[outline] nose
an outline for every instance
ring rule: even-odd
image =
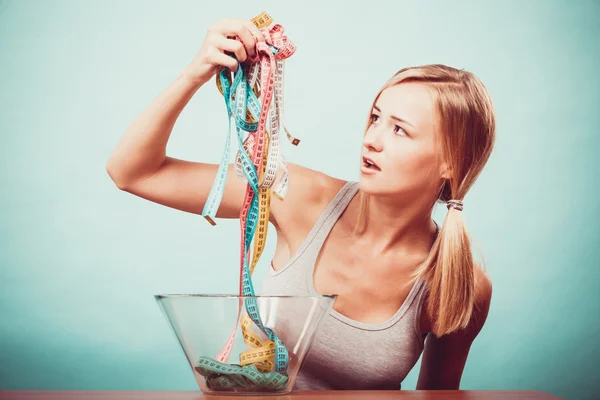
[[[382,130],[377,127],[372,125],[367,131],[365,135],[363,140],[363,144],[367,150],[379,152],[382,151]]]

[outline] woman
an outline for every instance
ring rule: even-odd
[[[334,309],[324,322],[297,379],[295,389],[396,389],[424,352],[417,389],[458,389],[471,344],[483,326],[490,306],[492,287],[489,277],[471,256],[469,238],[462,221],[462,200],[490,157],[495,138],[495,120],[492,102],[483,84],[473,74],[439,64],[403,69],[389,79],[373,101],[363,141],[359,182],[348,182],[299,165],[288,163],[290,186],[284,201],[271,201],[270,221],[277,230],[277,247],[263,288],[265,292],[338,293]],[[224,66],[236,72],[238,63],[255,54],[255,43],[266,39],[250,21],[226,18],[210,27],[198,55],[171,84],[142,112],[124,134],[107,164],[107,172],[120,189],[160,204],[201,215],[219,165],[186,161],[166,156],[166,146],[176,120],[195,92]],[[217,218],[239,218],[247,182],[237,178],[231,163]],[[436,201],[446,202],[449,211],[441,228],[430,218]],[[237,60],[224,53],[233,52]]]

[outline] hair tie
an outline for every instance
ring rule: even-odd
[[[448,202],[447,200],[447,205],[448,211],[450,208],[454,208],[458,210],[458,211],[462,211],[463,209],[463,202],[460,200],[449,200]]]

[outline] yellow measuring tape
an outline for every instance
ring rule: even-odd
[[[242,367],[251,366],[261,373],[267,373],[267,380],[272,376],[272,381],[266,383],[280,389],[281,384],[285,384],[285,376],[274,372],[276,365],[276,342],[268,339],[263,342],[257,334],[252,331],[251,327],[256,326],[246,310],[242,315],[240,321],[244,343],[251,348],[240,353],[239,360]],[[282,190],[272,190],[270,186],[276,178],[269,175],[267,185],[262,185],[265,183],[267,166],[274,166],[269,163],[270,151],[264,151],[262,157],[262,167],[258,171],[258,218],[254,240],[253,255],[250,265],[250,276],[252,275],[266,244],[270,211],[270,197],[271,192],[278,198],[282,200],[287,190],[287,172],[283,156],[281,160],[284,167],[284,179],[282,179]],[[196,369],[203,373],[218,372],[229,370],[227,365],[205,359]],[[246,375],[240,372],[233,381],[225,379],[212,383],[230,387],[235,384],[245,386],[241,376],[245,376],[253,382],[257,381],[264,385],[260,376]],[[266,12],[262,13],[251,20],[257,28],[261,29],[269,26],[273,20]],[[283,102],[282,95],[274,91],[272,102],[272,118],[278,117],[278,101]],[[254,137],[249,134],[243,144],[244,149],[252,159],[252,153]],[[245,123],[252,124],[257,122],[249,108],[245,112]],[[301,141],[292,136],[284,125],[284,129],[289,141],[296,147]],[[271,139],[270,132],[265,128],[264,148],[269,149]],[[259,83],[257,79],[252,88],[256,94],[267,88],[259,88]],[[224,92],[220,79],[216,78],[216,85],[223,96]],[[274,80],[281,80],[276,85],[282,85],[283,76],[273,75]],[[279,25],[272,29],[275,34],[284,32]],[[214,226],[214,220],[207,215],[204,217]],[[282,73],[283,68],[282,64],[278,64],[277,72]],[[232,372],[237,371],[235,366],[230,366]],[[226,351],[221,357],[226,359],[228,353]],[[278,146],[276,141],[273,146]],[[217,379],[224,378],[220,375]],[[240,166],[236,162],[236,167]],[[279,162],[278,158],[275,162]]]

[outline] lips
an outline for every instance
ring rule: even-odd
[[[368,157],[364,157],[363,155],[363,165],[368,168],[370,168],[381,171],[381,169],[374,161],[374,160]]]

